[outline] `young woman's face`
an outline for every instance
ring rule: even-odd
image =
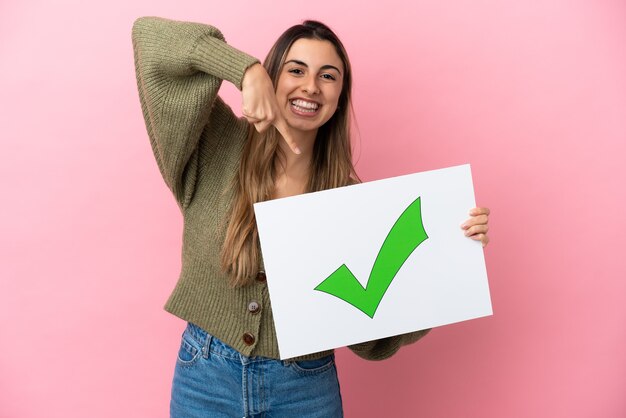
[[[343,85],[343,64],[332,43],[328,41],[301,38],[294,42],[289,50],[279,77],[276,89],[276,96],[283,116],[289,125],[295,130],[305,132],[315,131],[330,119],[336,110]]]

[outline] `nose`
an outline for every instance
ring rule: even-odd
[[[313,74],[309,74],[303,81],[302,90],[310,95],[320,94],[320,90],[318,84],[318,80],[317,76]]]

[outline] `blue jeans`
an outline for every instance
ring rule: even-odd
[[[296,362],[279,360],[262,357],[246,357],[197,326],[189,323],[183,334],[174,375],[169,415],[173,418],[212,417],[257,418],[328,418],[343,417],[340,389],[333,354],[318,360]]]

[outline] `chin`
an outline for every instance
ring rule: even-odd
[[[313,131],[317,131],[321,125],[322,124],[316,123],[303,123],[302,121],[298,121],[296,122],[288,122],[289,126],[294,130],[304,133],[310,132]]]

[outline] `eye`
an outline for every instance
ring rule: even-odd
[[[301,75],[305,73],[299,68],[292,68],[288,70],[289,73],[297,75]]]
[[[336,78],[333,74],[327,73],[325,73],[321,75],[321,77],[327,80],[332,80],[332,81],[336,80]]]

